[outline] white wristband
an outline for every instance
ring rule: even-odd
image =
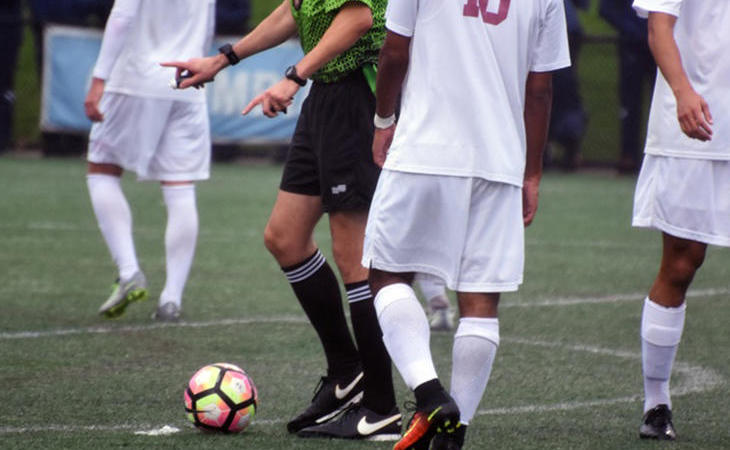
[[[373,120],[375,128],[382,129],[386,129],[390,127],[395,124],[396,120],[396,116],[393,114],[387,117],[381,117],[376,113]]]

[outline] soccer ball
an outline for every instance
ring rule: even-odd
[[[237,433],[243,431],[251,422],[255,414],[258,403],[257,391],[251,378],[238,366],[227,363],[217,363],[202,367],[192,376],[184,393],[185,410],[189,419],[196,427],[207,430],[229,433]]]

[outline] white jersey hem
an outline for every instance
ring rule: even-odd
[[[425,166],[411,165],[399,165],[395,167],[388,165],[387,160],[383,168],[389,170],[400,172],[444,176],[451,176],[469,178],[477,178],[484,179],[489,181],[503,183],[516,186],[521,188],[523,183],[523,177],[516,177],[508,175],[481,171],[465,171],[457,169],[452,170],[445,168],[439,168],[437,169]]]
[[[652,146],[647,146],[645,149],[645,153],[650,155],[670,157],[690,159],[709,160],[715,160],[726,161],[730,160],[730,149],[727,150],[727,153],[719,153],[718,151],[702,152],[691,152],[686,149],[669,149],[665,147],[660,148]]]
[[[141,98],[164,100],[171,101],[178,101],[192,103],[206,103],[207,100],[205,95],[191,95],[187,92],[183,92],[182,95],[173,91],[169,94],[154,93],[139,91],[141,90],[132,90],[114,86],[109,86],[108,83],[105,87],[104,92],[126,95]],[[196,91],[194,94],[198,94]]]

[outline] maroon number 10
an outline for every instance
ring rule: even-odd
[[[468,0],[464,6],[463,11],[463,15],[467,17],[478,17],[481,12],[482,22],[493,25],[497,25],[506,19],[510,4],[510,0],[491,0],[500,2],[497,13],[492,13],[487,10],[490,0]]]

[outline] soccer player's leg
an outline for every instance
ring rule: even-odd
[[[154,154],[150,159],[140,179],[159,180],[167,213],[167,222],[165,231],[166,281],[159,298],[157,309],[152,315],[153,319],[160,321],[177,321],[181,318],[183,293],[194,257],[197,243],[199,226],[195,182],[208,179],[210,175],[210,135],[205,105],[196,103],[182,102],[174,102],[170,104],[161,103],[151,107],[168,109],[169,113]]]
[[[707,244],[679,238],[663,233],[663,253],[660,269],[648,296],[645,300],[642,316],[641,336],[642,340],[642,364],[645,390],[644,413],[639,433],[641,438],[665,439],[672,440],[676,439],[676,432],[672,423],[671,402],[669,387],[672,368],[683,330],[686,310],[685,297],[692,279],[704,260]]]
[[[496,355],[500,340],[497,310],[499,299],[499,293],[476,293],[458,292],[459,308],[462,315],[454,338],[452,372],[450,393],[458,405],[460,413],[460,422],[456,429],[437,433],[432,442],[432,449],[460,449],[464,444],[467,427],[474,416],[486,389]]]
[[[100,307],[99,314],[108,318],[115,318],[123,314],[127,306],[132,302],[147,299],[147,285],[146,280],[140,269],[135,250],[132,232],[132,216],[130,208],[122,189],[121,182],[122,168],[113,164],[88,162],[87,184],[92,205],[98,225],[113,259],[119,271],[119,276],[113,287],[112,294]]]
[[[280,190],[264,234],[265,245],[280,265],[302,307],[316,331],[323,346],[328,366],[326,375],[318,386],[311,404],[307,408],[288,423],[287,427],[290,432],[294,433],[305,427],[325,423],[351,404],[359,402],[362,396],[362,379],[359,356],[348,329],[337,279],[331,268],[313,240],[313,229],[323,213],[319,195],[305,195]]]
[[[415,280],[426,301],[430,325],[433,331],[449,331],[453,329],[454,325],[454,318],[455,314],[447,294],[444,281],[437,277],[429,274],[421,273],[416,275]]]
[[[375,311],[374,302],[367,280],[368,272],[361,264],[362,251],[364,232],[367,220],[367,212],[363,210],[330,213],[330,226],[333,244],[333,254],[342,278],[345,284],[355,337],[363,367],[363,381],[364,393],[361,404],[329,423],[301,430],[298,435],[304,437],[322,437],[377,440],[397,440],[400,434],[401,415],[397,408],[392,380],[391,360],[383,343],[382,334]]]
[[[162,182],[162,189],[163,196],[167,211],[167,223],[165,232],[166,282],[160,297],[157,308],[153,315],[154,320],[172,322],[179,320],[182,312],[182,298],[184,289],[194,257],[197,242],[199,222],[197,209],[195,184],[191,182]]]
[[[427,317],[414,292],[410,285],[413,277],[412,273],[391,273],[371,268],[370,279],[371,286],[376,293],[375,307],[383,333],[383,340],[393,361],[409,388],[413,389],[416,399],[415,411],[401,439],[395,446],[394,450],[415,449],[428,449],[432,438],[439,429],[446,430],[455,429],[459,422],[459,410],[455,402],[442,386],[437,377],[430,350],[430,330]]]

